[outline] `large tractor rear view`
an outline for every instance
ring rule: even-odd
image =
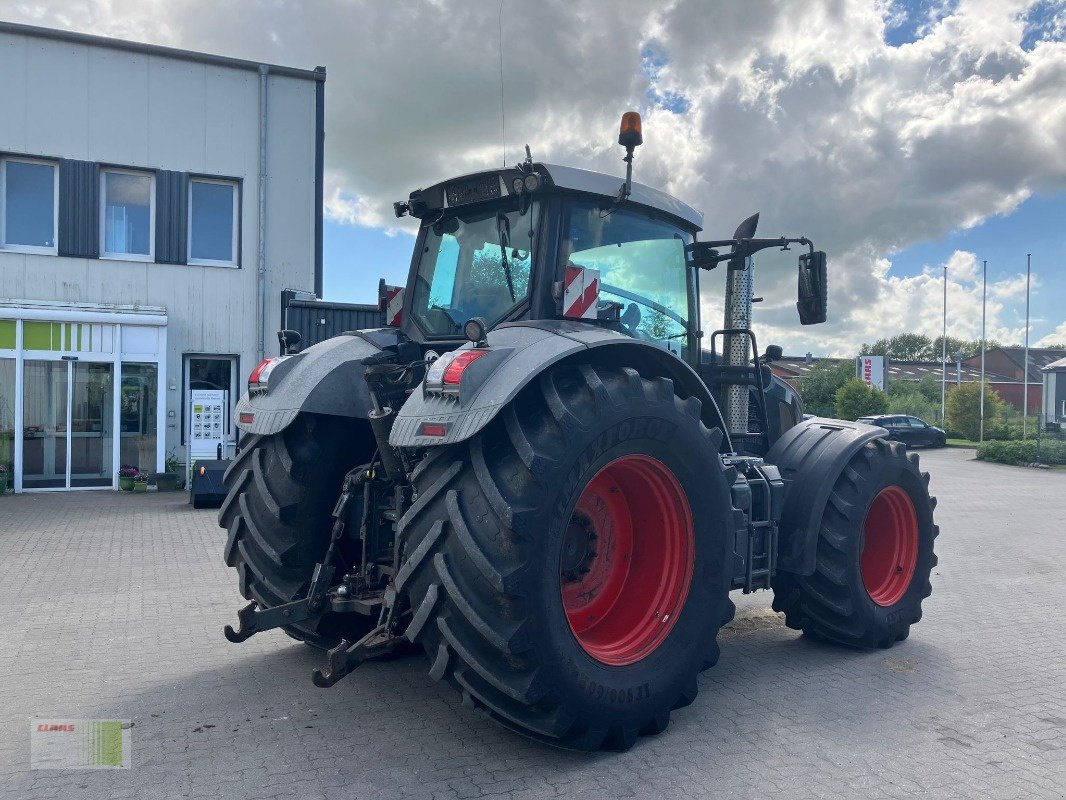
[[[415,643],[425,649],[431,677],[451,683],[467,702],[509,728],[551,744],[586,750],[630,747],[639,736],[665,730],[672,712],[695,700],[698,674],[718,661],[717,632],[735,613],[729,591],[771,589],[788,626],[818,638],[857,648],[890,647],[920,618],[934,556],[933,502],[916,458],[874,426],[803,416],[800,399],[767,366],[782,350],[772,345],[761,356],[751,325],[755,252],[799,246],[798,311],[803,325],[826,319],[826,258],[805,238],[756,238],[757,214],[726,240],[699,241],[703,216],[677,199],[631,181],[633,149],[642,142],[639,116],[625,114],[618,142],[626,148],[627,178],[533,162],[461,177],[412,193],[395,211],[421,220],[406,288],[381,287],[388,326],[347,333],[258,365],[235,412],[243,443],[226,477],[228,496],[218,518],[228,534],[224,555],[249,603],[226,634],[232,642],[275,627],[329,651],[313,682],[329,687],[364,661]],[[700,274],[719,267],[727,271],[723,328],[707,333],[700,322]]]

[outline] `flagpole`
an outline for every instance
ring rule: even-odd
[[[1030,287],[1031,265],[1031,252],[1027,256],[1026,306],[1025,339],[1024,372],[1023,417],[1023,440],[1027,439],[1027,415],[1028,403],[1029,349],[1030,307]]]
[[[983,260],[982,316],[981,339],[981,365],[980,388],[980,423],[979,442],[983,442],[985,422],[985,367],[986,343],[986,307],[987,285],[987,260]]]
[[[945,262],[943,269],[943,316],[942,339],[942,381],[941,404],[941,425],[946,428],[946,326],[947,304],[947,263]]]

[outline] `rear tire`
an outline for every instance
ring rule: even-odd
[[[223,477],[228,495],[219,512],[219,524],[228,531],[224,554],[226,564],[238,570],[240,594],[268,608],[301,599],[307,594],[313,569],[325,554],[330,536],[332,514],[345,473],[370,457],[360,450],[355,421],[334,417],[300,414],[287,429],[272,435],[245,435],[240,452]],[[333,647],[341,638],[358,639],[371,629],[376,619],[358,614],[339,614],[328,612],[321,617],[282,628],[289,636],[321,648]]]
[[[406,635],[426,649],[433,679],[445,679],[461,692],[465,701],[516,732],[556,745],[582,750],[627,749],[641,735],[665,730],[672,710],[690,704],[697,694],[696,675],[718,661],[717,631],[734,613],[728,595],[734,521],[729,474],[717,455],[722,435],[701,425],[699,400],[678,398],[668,378],[644,379],[633,370],[581,366],[549,369],[470,441],[431,453],[413,472],[416,498],[399,525],[405,556],[395,584],[409,599],[413,615]],[[610,607],[601,607],[603,627],[573,590],[587,580],[590,593],[615,591],[594,579],[600,566],[624,584]],[[608,494],[618,509],[609,519],[594,511]],[[619,531],[632,522],[630,550]],[[629,584],[630,572],[646,578]],[[643,585],[664,589],[641,594]]]
[[[921,602],[931,594],[930,573],[938,561],[932,546],[939,530],[932,520],[935,501],[928,493],[929,474],[918,471],[918,455],[907,452],[903,444],[881,438],[868,442],[852,457],[834,485],[821,522],[814,573],[805,577],[780,571],[773,581],[774,610],[784,613],[787,626],[817,638],[859,648],[886,648],[908,637],[910,626],[922,618]]]

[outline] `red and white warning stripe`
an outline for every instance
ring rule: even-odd
[[[567,264],[565,268],[564,285],[563,312],[564,317],[575,319],[597,319],[597,306],[600,274],[599,270],[582,268]]]
[[[390,286],[385,286],[386,295],[385,314],[385,325],[390,326],[398,327],[402,324],[404,291],[404,287]]]

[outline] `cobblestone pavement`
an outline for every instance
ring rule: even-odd
[[[75,493],[0,497],[0,798],[398,798],[843,797],[1045,798],[1066,796],[1066,645],[1062,620],[1066,597],[1066,475],[972,462],[972,451],[923,452],[923,466],[931,468],[941,530],[933,594],[909,640],[889,651],[853,652],[812,642],[784,628],[766,593],[737,597],[739,617],[722,635],[721,663],[701,677],[698,701],[674,715],[669,731],[622,754],[583,755],[550,749],[510,734],[461,704],[451,688],[431,682],[421,657],[365,665],[330,691],[313,688],[309,675],[320,654],[275,631],[232,646],[220,634],[240,605],[235,574],[221,563],[223,536],[212,511],[193,511],[178,494]],[[133,718],[133,769],[126,771],[29,771],[30,718]]]

